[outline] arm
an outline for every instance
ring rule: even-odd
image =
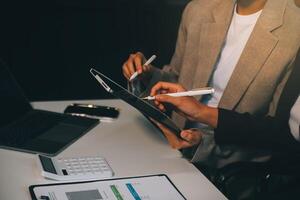
[[[214,128],[215,128],[215,140],[217,144],[225,145],[225,144],[249,146],[278,149],[300,149],[300,145],[293,137],[290,132],[289,126],[287,121],[281,121],[277,118],[268,116],[264,117],[257,116],[246,113],[243,114],[223,109],[212,108],[202,104],[193,97],[173,97],[165,95],[159,95],[160,93],[185,91],[181,85],[172,83],[159,82],[152,88],[151,95],[154,96],[156,95],[155,102],[159,109],[165,110],[164,104],[168,103],[174,106],[175,111],[192,121],[196,121],[207,124]]]
[[[171,61],[169,65],[165,65],[161,71],[161,80],[171,82],[177,82],[181,69],[183,60],[183,56],[185,51],[187,39],[187,36],[188,24],[190,20],[191,7],[192,7],[191,3],[189,3],[184,10],[182,16],[180,25],[178,31],[176,44],[175,51],[172,57]]]
[[[135,53],[130,55],[126,62],[122,66],[123,75],[129,80],[132,75],[136,71],[140,74],[136,81],[132,82],[131,87],[138,91],[137,93],[141,96],[148,95],[152,86],[159,81],[164,80],[170,82],[177,82],[178,78],[182,65],[183,56],[185,50],[188,18],[190,11],[191,4],[189,3],[184,10],[178,32],[176,47],[170,64],[165,66],[161,69],[157,68],[151,64],[146,67],[142,65],[146,60],[145,56],[140,52]]]
[[[228,144],[245,145],[250,146],[267,148],[285,150],[299,149],[300,147],[299,143],[295,140],[290,132],[290,129],[287,121],[280,121],[280,120],[270,116],[262,117],[251,115],[247,113],[242,114],[232,111],[222,109],[218,109],[218,124],[215,130],[215,140],[217,144]]]
[[[130,55],[123,65],[122,70],[124,75],[128,80],[132,75],[136,70],[140,74],[147,79],[151,78],[154,80],[150,80],[150,83],[154,83],[160,80],[164,80],[173,82],[177,82],[178,76],[180,72],[181,67],[186,43],[186,37],[188,18],[190,11],[191,4],[188,4],[184,10],[178,32],[176,46],[172,59],[170,64],[165,66],[161,69],[157,68],[152,65],[146,67],[142,65],[145,63],[146,59],[142,52],[137,52]],[[148,79],[147,85],[149,85],[149,81]]]

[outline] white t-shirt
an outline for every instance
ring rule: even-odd
[[[217,107],[225,89],[235,67],[251,34],[256,23],[262,11],[262,10],[250,15],[239,15],[236,11],[236,5],[234,10],[234,12],[228,32],[226,38],[223,48],[218,61],[215,66],[215,70],[213,74],[210,84],[215,90],[214,94],[205,97],[202,102],[212,107]]]
[[[236,11],[236,5],[234,13],[232,19],[220,57],[215,66],[215,70],[212,78],[210,84],[215,90],[214,94],[206,96],[201,102],[213,107],[217,107],[225,89],[230,78],[247,42],[261,13],[262,10],[250,15],[239,15]],[[300,95],[292,108],[290,114],[289,125],[292,133],[296,140],[300,140],[299,128],[300,120]],[[199,123],[190,123],[191,127],[202,127],[206,125]]]
[[[211,95],[207,95],[202,98],[202,103],[203,103],[211,107],[217,107],[229,80],[236,65],[250,36],[259,17],[262,11],[262,10],[250,15],[239,15],[236,10],[237,10],[236,5],[235,6],[234,13],[231,22],[221,53],[218,60],[215,65],[215,69],[212,78],[210,82],[210,86],[214,88],[215,92]],[[208,126],[202,123],[194,122],[188,122],[187,127],[195,127],[200,128]]]
[[[300,96],[299,96],[296,102],[293,106],[290,112],[290,115],[289,124],[291,132],[296,140],[300,140],[299,132],[300,118]]]

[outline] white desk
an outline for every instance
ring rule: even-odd
[[[137,110],[118,100],[101,100],[99,101],[83,101],[103,105],[115,106],[121,108],[120,116],[114,123],[101,123],[62,152],[60,156],[89,155],[100,154],[105,157],[115,172],[115,177],[136,176],[154,174],[167,174],[172,181],[188,200],[197,200],[201,199],[210,200],[219,200],[227,198],[213,186],[195,167],[182,157],[180,153],[176,150],[171,149],[166,141],[159,131],[154,128]],[[34,156],[36,155],[0,149],[0,200],[25,200],[30,198],[28,187],[33,184],[54,183],[54,181],[44,179],[41,175]],[[62,112],[66,105],[75,102],[62,101],[58,102],[39,102],[33,104],[36,108],[55,111]]]

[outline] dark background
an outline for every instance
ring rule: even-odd
[[[6,2],[1,1],[0,16],[1,27],[0,40],[0,56],[8,65],[31,101],[44,100],[111,98],[95,81],[89,74],[89,67],[95,67],[108,76],[125,86],[126,82],[122,75],[121,66],[131,52],[142,51],[148,57],[155,53],[158,57],[154,63],[158,67],[169,62],[174,50],[181,13],[188,0],[50,0],[10,0]]]

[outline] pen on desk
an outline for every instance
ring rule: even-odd
[[[199,88],[188,91],[183,92],[171,93],[163,94],[166,95],[174,97],[191,96],[194,96],[210,94],[214,93],[214,89],[210,87],[205,87],[207,88]],[[155,98],[155,96],[148,96],[141,99],[148,100],[154,100]]]
[[[156,57],[156,55],[152,55],[144,64],[143,66],[147,66],[147,65],[151,64],[151,63]],[[138,76],[138,72],[136,72],[138,71],[134,72],[132,76],[130,77],[129,81],[131,81],[137,77]]]

